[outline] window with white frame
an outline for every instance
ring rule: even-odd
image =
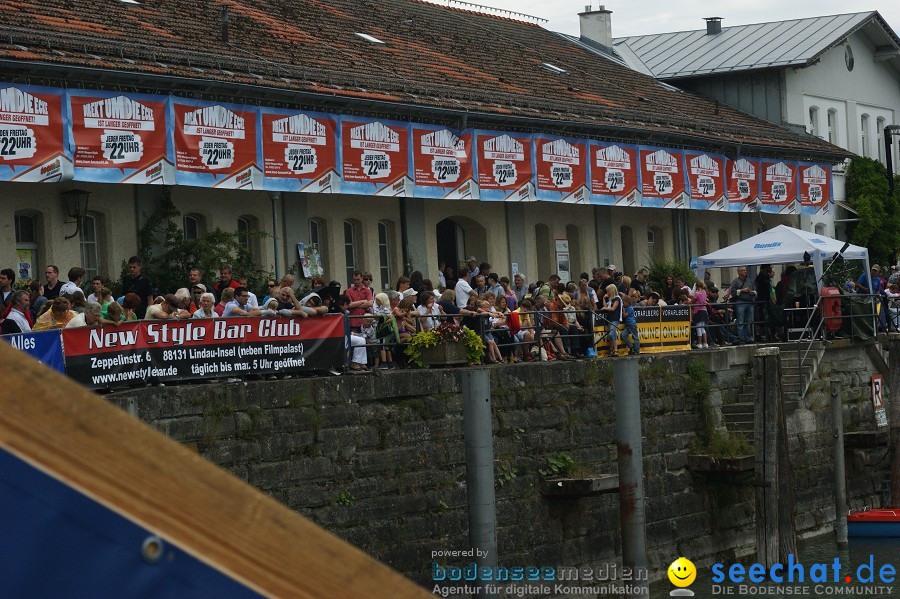
[[[884,141],[883,133],[885,126],[885,118],[876,118],[876,154],[880,162],[885,162],[884,147]]]
[[[98,218],[93,214],[89,213],[82,217],[79,240],[80,242],[81,266],[85,269],[85,280],[90,280],[99,274],[99,255]]]
[[[345,258],[346,278],[348,288],[352,283],[352,273],[359,268],[357,266],[358,258],[355,248],[358,233],[356,223],[350,220],[345,220],[343,224],[344,226],[344,240]]]
[[[808,132],[813,135],[819,136],[818,115],[818,107],[809,107],[809,119]]]
[[[193,214],[187,214],[183,216],[183,225],[184,239],[190,241],[199,239],[202,235],[202,221],[200,216]]]
[[[389,286],[392,279],[390,264],[390,224],[384,221],[378,221],[378,239],[379,261],[380,274],[382,286]]]
[[[237,235],[238,243],[249,251],[252,251],[251,244],[251,238],[250,231],[252,230],[252,226],[248,218],[244,217],[238,217],[237,222]]]
[[[869,141],[868,131],[869,127],[869,116],[865,114],[860,117],[860,154],[864,157],[869,157],[870,153],[868,145]]]
[[[39,268],[36,218],[30,214],[15,213],[16,266],[15,270],[19,278],[38,278],[37,268]]]
[[[828,142],[837,145],[838,134],[837,129],[837,117],[836,110],[830,109],[827,113],[827,138]]]

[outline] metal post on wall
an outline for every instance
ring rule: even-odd
[[[616,360],[614,366],[614,384],[620,508],[623,565],[639,575],[647,569],[645,517],[644,475],[643,470],[638,358],[625,358]],[[648,586],[636,586],[637,591],[631,597],[648,597],[643,591],[650,591]]]
[[[834,469],[834,493],[836,518],[835,523],[836,544],[839,549],[848,549],[847,513],[848,513],[846,494],[843,423],[842,402],[839,395],[841,385],[839,380],[834,379],[830,381],[832,414],[834,431],[834,445],[833,449]]]
[[[281,253],[279,230],[280,226],[278,217],[280,208],[281,192],[268,192],[272,203],[273,242],[274,250],[274,276],[277,281],[282,275],[281,268],[280,251]]]
[[[461,373],[461,389],[463,397],[463,420],[466,466],[466,477],[469,537],[475,561],[479,568],[484,567],[495,568],[498,563],[497,551],[496,512],[494,480],[494,464],[490,383],[489,371],[484,368],[471,368]],[[485,582],[479,578],[475,583],[478,588],[477,596],[489,596]]]

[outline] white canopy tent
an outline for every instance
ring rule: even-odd
[[[698,258],[694,273],[701,280],[705,269],[735,267],[751,265],[797,263],[804,261],[804,254],[808,252],[813,264],[819,288],[822,287],[823,262],[829,260],[845,246],[844,242],[784,225],[780,225],[762,233]],[[865,272],[869,282],[868,288],[872,289],[868,252],[867,248],[849,244],[843,255],[844,259],[863,260],[865,264]]]

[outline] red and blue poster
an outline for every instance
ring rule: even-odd
[[[338,165],[339,144],[338,135],[338,117],[329,114],[269,108],[260,108],[260,134],[259,139],[265,189],[275,191],[301,191],[319,193],[338,193],[342,190]]]
[[[68,119],[62,90],[14,84],[0,84],[0,181],[37,182],[57,182],[71,179],[73,174],[71,155],[67,150],[65,138]]]
[[[257,144],[257,110],[247,106],[177,98],[172,98],[170,104],[173,115],[171,120],[176,170],[176,183],[180,185],[229,189],[262,189],[262,174],[258,165]]]
[[[819,164],[807,162],[799,162],[799,191],[800,213],[808,215],[824,215],[830,213],[830,206],[833,201],[833,194],[831,166],[826,164]]]
[[[72,152],[74,164],[74,176],[76,180],[93,182],[171,185],[175,183],[175,171],[167,140],[167,97],[138,94],[70,90],[67,94],[72,126]]]
[[[474,176],[473,144],[474,138],[474,130],[459,131],[443,127],[424,124],[412,124],[411,129],[411,147],[414,173],[415,197],[450,199],[463,199],[474,200],[479,199],[479,189]]]
[[[761,165],[761,180],[760,201],[762,211],[767,213],[790,214],[797,214],[795,204],[797,197],[797,163],[788,161],[772,161],[762,160]]]
[[[728,160],[726,164],[726,170],[728,190],[727,195],[729,211],[734,212],[750,212],[759,211],[760,207],[759,194],[760,160],[751,158],[740,158],[736,160]]]
[[[587,184],[588,140],[536,134],[533,139],[535,151],[537,190],[537,200],[567,203],[586,204],[590,202],[590,194]]]
[[[691,209],[722,211],[726,210],[725,163],[726,159],[724,155],[697,152],[693,151],[685,151],[685,161],[687,165],[687,173],[690,192],[690,205]]]
[[[409,138],[409,123],[350,116],[341,116],[342,175],[342,192],[354,194],[405,197],[412,196],[412,182],[410,175],[408,148]]]
[[[689,198],[686,192],[685,178],[684,157],[682,150],[669,149],[641,146],[639,150],[641,181],[642,206],[676,209],[689,209]]]
[[[590,158],[591,204],[637,207],[641,205],[641,197],[639,179],[638,149],[635,145],[595,141],[589,142]]]
[[[495,131],[476,131],[477,165],[478,181],[481,199],[492,201],[534,201],[536,197],[535,192],[531,134],[495,132]]]

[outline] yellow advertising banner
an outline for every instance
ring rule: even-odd
[[[641,353],[656,353],[687,350],[691,349],[691,336],[690,305],[676,305],[674,306],[635,306],[635,312]],[[609,355],[609,325],[602,320],[594,329],[594,342],[598,356],[605,357]],[[618,326],[618,355],[626,355],[629,350],[622,340],[625,329],[624,323]]]

